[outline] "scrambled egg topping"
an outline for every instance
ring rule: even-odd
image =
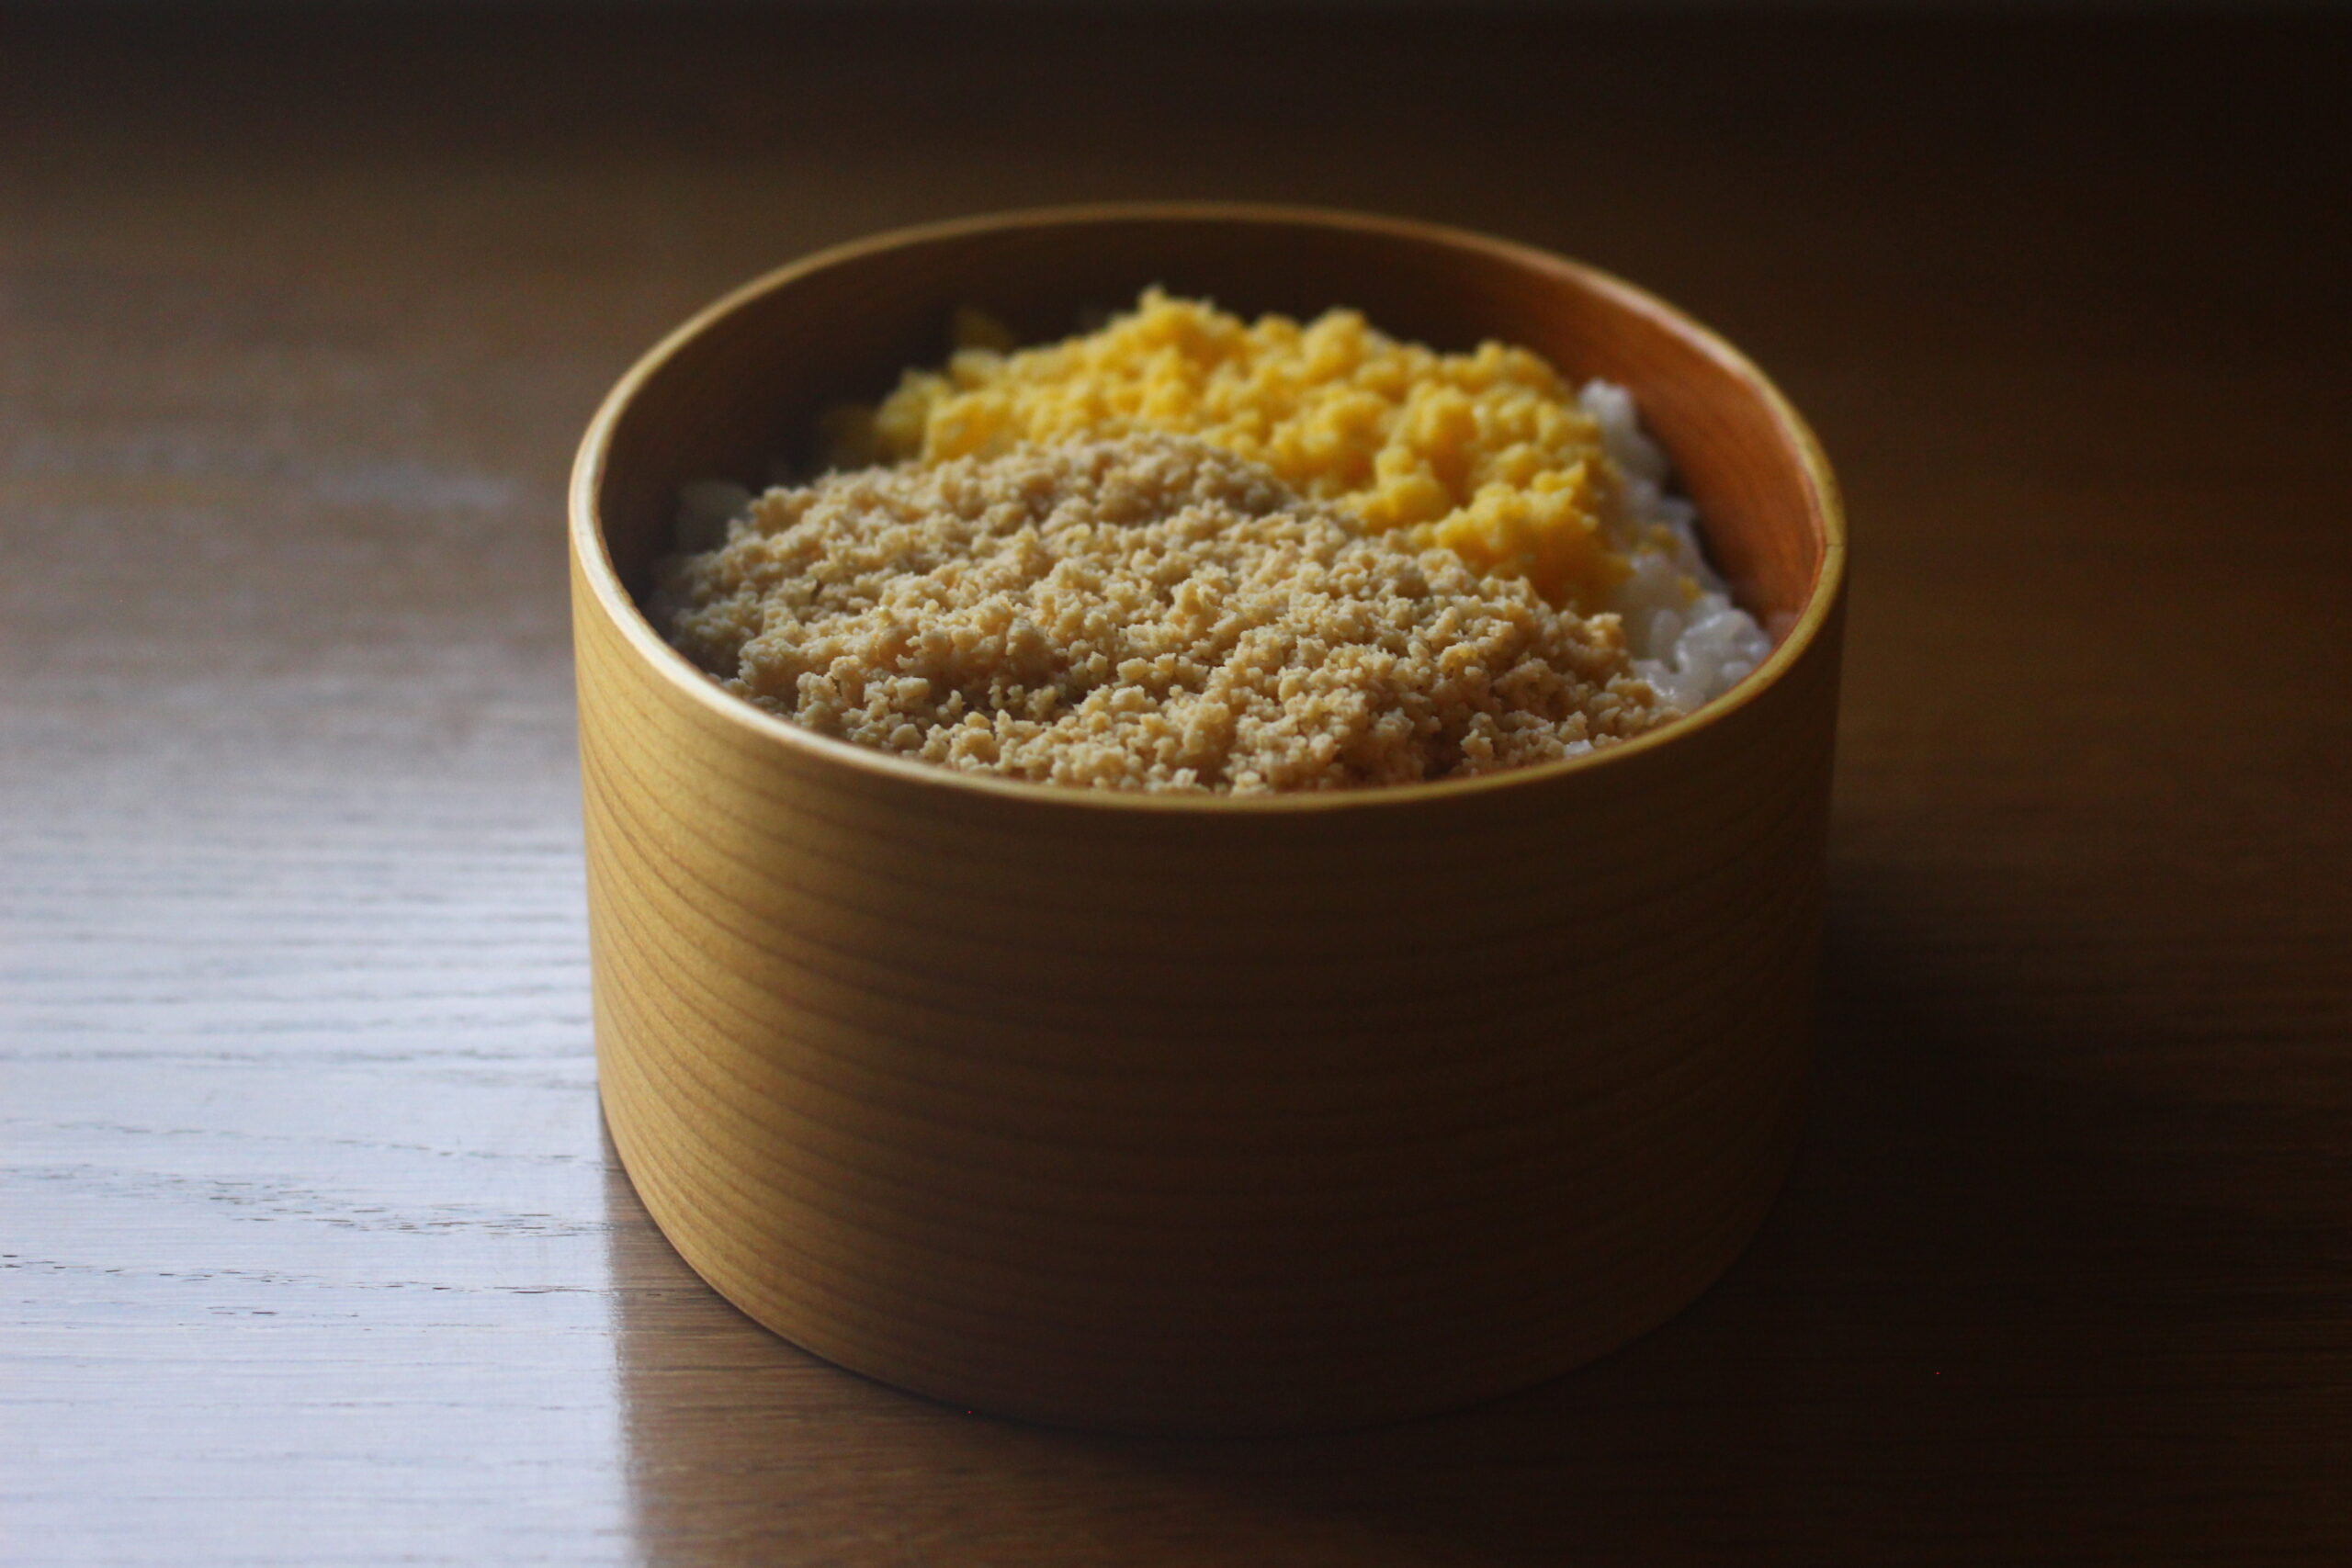
[[[1191,435],[1263,465],[1301,494],[1335,503],[1372,532],[1401,531],[1412,547],[1445,547],[1487,572],[1524,577],[1554,605],[1595,612],[1630,569],[1606,527],[1623,481],[1572,388],[1537,354],[1490,341],[1468,354],[1448,355],[1379,333],[1356,310],[1334,310],[1306,324],[1272,313],[1254,322],[1153,288],[1101,331],[1017,352],[1002,329],[976,312],[958,313],[956,351],[944,371],[910,371],[876,410],[840,410],[827,424],[833,467],[996,456],[1020,445],[1159,430]]]

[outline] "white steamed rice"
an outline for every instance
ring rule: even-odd
[[[1607,606],[1621,615],[1636,671],[1675,705],[1690,711],[1728,691],[1755,669],[1771,650],[1771,639],[1751,615],[1732,603],[1724,581],[1707,560],[1699,542],[1697,510],[1689,501],[1664,492],[1668,471],[1665,456],[1641,429],[1634,398],[1623,387],[1595,379],[1582,389],[1578,400],[1600,426],[1609,453],[1625,477],[1628,511],[1637,530],[1668,539],[1663,547],[1640,538],[1622,541],[1633,569]],[[1700,589],[1694,599],[1687,589],[1690,581]]]

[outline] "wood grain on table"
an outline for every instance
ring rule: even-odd
[[[373,12],[291,21],[113,11],[0,16],[0,1559],[12,1563],[707,1563],[2335,1562],[2352,1559],[2352,684],[2347,33],[2340,22],[1650,22],[1583,17],[896,14],[878,19]],[[1186,194],[1357,205],[1509,232],[1641,279],[1749,348],[1814,417],[1848,485],[1858,540],[1833,854],[1829,1003],[1804,1153],[1760,1240],[1690,1313],[1590,1370],[1483,1410],[1332,1438],[1233,1444],[1103,1440],[967,1416],[840,1373],[756,1329],[700,1286],[647,1224],[599,1130],[590,1053],[560,524],[564,468],[594,400],[644,344],[718,290],[810,247],[902,221],[1035,202]]]

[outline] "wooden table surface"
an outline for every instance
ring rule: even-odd
[[[386,11],[292,23],[122,13],[0,18],[0,1552],[9,1563],[2311,1563],[2352,1562],[2352,543],[2348,44],[2341,22],[1835,23],[1131,14],[467,17]],[[603,1139],[594,1094],[560,532],[565,466],[594,400],[639,350],[707,297],[812,246],[904,221],[1022,203],[1193,193],[1378,208],[1510,232],[1643,279],[1750,348],[1815,418],[1849,485],[1857,540],[1823,1035],[1806,1147],[1763,1235],[1721,1284],[1674,1323],[1584,1372],[1469,1414],[1330,1438],[1230,1444],[1093,1439],[943,1409],[829,1368],[754,1327],[699,1285],[650,1228]]]

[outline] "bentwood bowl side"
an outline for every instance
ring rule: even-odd
[[[1792,1154],[1808,1054],[1837,695],[1845,543],[1834,481],[1804,423],[1750,364],[1681,314],[1602,274],[1508,243],[1385,219],[1189,205],[1028,213],[908,231],[813,256],[733,294],[657,346],[617,387],[587,434],[572,485],[573,578],[597,1046],[605,1113],[628,1171],[662,1229],[703,1278],[762,1324],[844,1367],[967,1406],[1059,1423],[1137,1431],[1260,1431],[1337,1427],[1453,1407],[1549,1379],[1662,1323],[1717,1278],[1763,1219]],[[682,482],[713,476],[756,482],[830,400],[883,390],[899,367],[938,356],[950,309],[977,303],[1043,338],[1156,282],[1246,310],[1357,305],[1387,330],[1454,347],[1498,336],[1628,385],[1702,512],[1712,549],[1780,645],[1758,672],[1699,715],[1591,757],[1469,781],[1248,800],[1083,792],[996,781],[887,757],[802,731],[728,696],[662,642],[637,605]]]

